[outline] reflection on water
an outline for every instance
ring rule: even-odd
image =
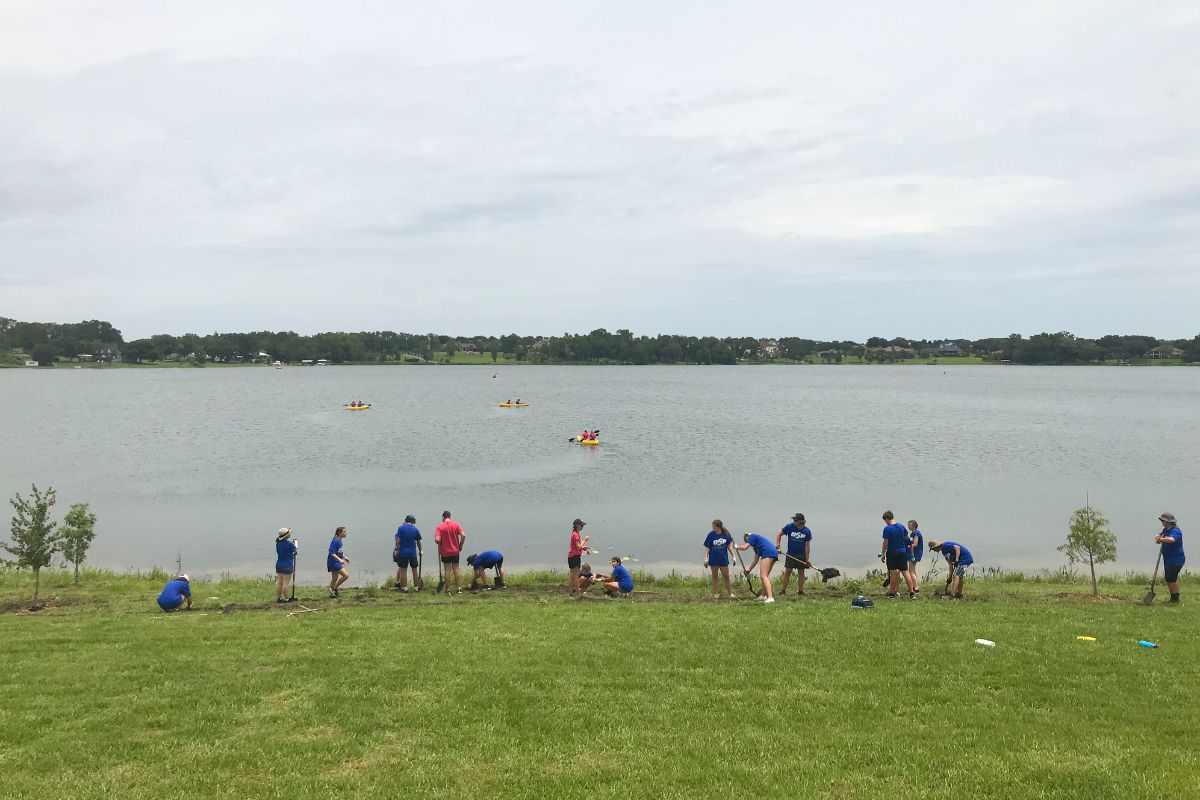
[[[1056,564],[1069,513],[1089,498],[1110,517],[1120,541],[1118,568],[1150,569],[1159,512],[1200,520],[1194,488],[1200,475],[1200,370],[988,367],[502,367],[356,367],[265,369],[0,371],[0,488],[9,496],[33,483],[58,487],[61,505],[87,500],[101,519],[92,561],[117,568],[172,564],[179,548],[192,572],[264,574],[272,570],[274,530],[291,525],[303,541],[302,572],[317,572],[334,527],[348,525],[347,550],[359,572],[388,572],[392,531],[411,512],[427,537],[445,507],[453,511],[468,533],[467,551],[500,548],[513,569],[563,566],[571,519],[581,515],[602,547],[636,555],[642,567],[699,566],[708,523],[720,516],[732,530],[774,533],[796,510],[805,513],[814,532],[813,560],[853,568],[875,566],[882,510],[919,520],[928,537],[966,541],[981,565],[1032,568]],[[566,441],[584,428],[600,428],[602,446],[589,449]],[[374,403],[370,411],[348,412],[341,406],[354,398]],[[531,407],[504,410],[496,404],[519,394]]]

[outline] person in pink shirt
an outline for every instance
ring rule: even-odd
[[[446,576],[446,590],[449,595],[450,589],[449,575],[453,575],[455,589],[457,593],[461,593],[460,580],[460,568],[461,550],[466,538],[465,534],[461,526],[451,518],[451,511],[443,511],[442,517],[443,521],[435,529],[434,540],[438,547],[439,554]]]
[[[580,585],[580,576],[581,558],[584,552],[590,552],[586,545],[590,538],[582,535],[582,529],[587,524],[577,517],[573,522],[573,529],[571,533],[568,554],[568,564],[570,575],[570,590],[572,597],[582,597],[582,589]]]

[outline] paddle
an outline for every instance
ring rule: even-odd
[[[1154,603],[1155,597],[1155,593],[1154,588],[1157,576],[1162,559],[1161,548],[1156,564],[1149,590],[1143,599],[1143,604],[1148,606]]]

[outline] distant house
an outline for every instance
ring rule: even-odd
[[[75,360],[79,362],[91,362],[95,360],[94,354],[84,354],[77,354]]]
[[[758,356],[770,359],[777,358],[780,352],[779,344],[776,340],[765,339],[758,341]]]
[[[478,347],[472,342],[457,342],[457,348],[459,352],[468,353],[478,353],[479,351]]]
[[[252,363],[267,363],[271,361],[271,355],[268,353],[259,351],[250,355]]]
[[[328,359],[322,358],[316,360],[316,366],[325,366],[329,364]]]
[[[1145,357],[1151,359],[1181,359],[1184,355],[1184,351],[1177,347],[1167,344],[1162,344],[1150,350],[1146,353]]]
[[[315,361],[311,359],[305,359],[300,362],[300,366],[314,366]]]
[[[532,344],[530,347],[531,350],[540,350],[549,346],[550,340],[539,336]]]
[[[35,368],[39,366],[38,362],[34,360],[28,360],[28,359],[24,361],[24,367],[31,367]]]
[[[951,357],[964,355],[962,349],[956,344],[952,342],[943,342],[937,347],[936,354],[938,356],[944,356]]]

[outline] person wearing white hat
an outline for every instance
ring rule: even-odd
[[[291,538],[291,528],[284,527],[278,530],[276,541],[277,560],[276,564],[277,584],[277,603],[295,602],[294,591],[288,596],[287,590],[290,584],[294,584],[296,556],[298,549],[298,542]]]
[[[1161,555],[1164,568],[1164,578],[1171,595],[1170,603],[1179,603],[1180,593],[1178,580],[1179,574],[1185,563],[1185,556],[1182,541],[1182,533],[1177,524],[1175,517],[1172,513],[1164,513],[1158,518],[1162,526],[1162,531],[1156,536],[1155,541],[1160,544]]]
[[[190,584],[190,577],[186,574],[182,574],[166,584],[157,599],[158,606],[165,612],[179,611],[183,607],[185,600],[187,609],[192,607]]]

